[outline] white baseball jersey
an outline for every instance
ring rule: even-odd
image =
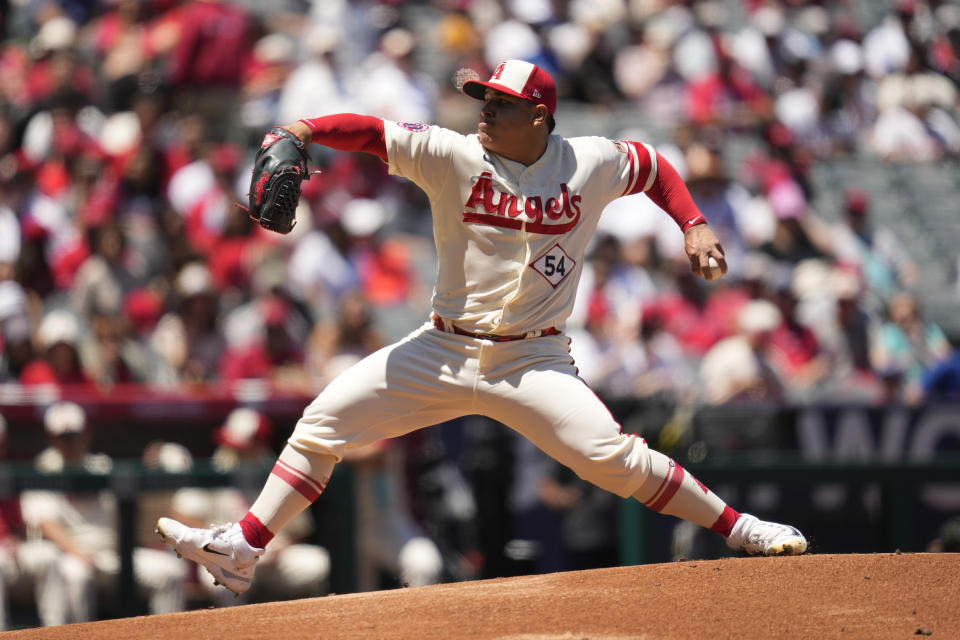
[[[529,167],[489,152],[482,147],[476,134],[466,136],[437,126],[384,121],[390,173],[413,180],[429,197],[433,214],[439,271],[433,297],[433,311],[468,331],[506,335],[563,326],[572,309],[584,256],[604,207],[615,198],[649,189],[656,177],[656,153],[650,145],[592,137],[564,138],[551,134],[544,154]]]
[[[327,453],[339,461],[347,450],[470,414],[484,415],[516,429],[546,453],[590,481],[623,497],[631,495],[649,478],[650,452],[643,438],[623,433],[611,413],[577,374],[566,336],[543,330],[562,327],[572,309],[584,256],[602,210],[613,198],[649,189],[656,177],[656,154],[650,146],[595,137],[567,139],[551,135],[545,153],[529,168],[483,150],[477,135],[462,135],[440,127],[384,121],[385,137],[390,172],[416,182],[430,197],[439,265],[433,300],[434,313],[467,332],[513,336],[542,331],[536,338],[501,341],[465,336],[428,322],[400,341],[371,354],[336,377],[305,410],[289,441],[295,450]]]

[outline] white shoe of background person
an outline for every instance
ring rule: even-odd
[[[761,520],[749,514],[743,513],[739,517],[727,539],[727,544],[731,549],[744,551],[751,555],[775,556],[782,555],[800,555],[806,552],[808,547],[807,539],[795,527]]]
[[[205,567],[211,574],[217,583],[221,584],[237,595],[244,593],[250,588],[257,560],[264,554],[264,549],[252,547],[244,538],[240,526],[235,522],[207,528],[191,528],[173,519],[164,517],[158,520],[156,530],[164,542],[182,556]]]

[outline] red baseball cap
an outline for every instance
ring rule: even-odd
[[[844,203],[847,210],[851,212],[862,213],[866,212],[869,206],[869,195],[862,189],[854,187],[849,187],[844,193]]]
[[[465,94],[483,101],[485,88],[490,88],[513,96],[531,101],[537,104],[544,104],[552,116],[555,112],[557,100],[556,88],[553,80],[548,73],[536,65],[522,60],[507,60],[499,65],[488,81],[471,80],[464,83],[462,89]]]

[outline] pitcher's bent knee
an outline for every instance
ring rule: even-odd
[[[338,431],[340,421],[320,406],[316,400],[305,409],[303,414],[296,424],[293,431],[287,442],[295,448],[303,452],[333,456],[338,463],[342,460],[347,444],[347,438]]]
[[[596,447],[587,455],[572,463],[565,462],[579,477],[622,498],[630,497],[646,481],[650,467],[650,458],[648,445],[642,437],[634,434],[621,434],[615,441],[603,443]]]

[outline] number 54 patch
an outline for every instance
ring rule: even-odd
[[[539,273],[555,288],[574,269],[576,262],[566,254],[559,244],[555,244],[548,251],[532,262],[529,266]]]

